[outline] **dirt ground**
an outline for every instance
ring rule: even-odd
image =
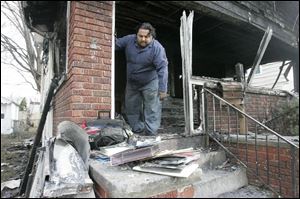
[[[15,134],[5,135],[1,134],[1,184],[6,181],[22,179],[24,175],[29,157],[30,151],[31,146],[24,143],[24,141],[28,139],[33,138],[36,132],[35,130],[29,130],[31,131]],[[1,198],[12,198],[17,196],[18,192],[18,188],[14,189],[9,189],[11,188],[6,187],[2,189],[2,184],[1,186]]]

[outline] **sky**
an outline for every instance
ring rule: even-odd
[[[15,99],[16,98],[24,97],[37,100],[38,98],[39,100],[39,94],[32,88],[30,84],[26,83],[23,77],[13,68],[9,66],[2,64],[1,65],[1,96],[2,96]]]
[[[14,99],[26,97],[27,99],[31,99],[35,101],[39,101],[40,100],[40,96],[37,91],[34,90],[29,83],[26,82],[22,76],[18,73],[16,69],[11,66],[1,63],[1,96],[8,97],[6,98]],[[2,33],[10,37],[15,41],[17,41],[19,45],[24,46],[25,46],[25,43],[22,37],[19,33],[14,27],[10,25],[8,20],[1,13],[1,33]],[[33,78],[29,75],[24,74],[27,78],[28,80],[34,82]],[[1,52],[1,60],[3,60],[7,55]]]

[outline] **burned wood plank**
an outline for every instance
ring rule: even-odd
[[[250,85],[252,80],[252,76],[257,67],[260,63],[263,56],[271,38],[273,31],[270,27],[268,27],[263,37],[258,50],[257,53],[256,57],[255,57],[253,65],[247,80],[247,84]]]
[[[180,37],[181,48],[182,60],[183,82],[183,91],[184,95],[183,96],[184,103],[185,123],[185,133],[187,134],[191,134],[193,129],[193,117],[192,96],[192,86],[190,82],[191,77],[192,73],[192,26],[194,13],[193,10],[187,18],[184,10],[182,18],[181,16]]]

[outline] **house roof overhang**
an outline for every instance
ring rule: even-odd
[[[132,33],[134,28],[139,22],[146,21],[151,22],[155,26],[168,28],[172,31],[179,32],[180,22],[180,18],[183,10],[195,10],[194,24],[193,43],[195,40],[195,46],[204,51],[205,60],[213,61],[212,65],[232,66],[238,62],[243,63],[246,69],[251,67],[252,64],[265,30],[270,26],[273,30],[273,35],[261,63],[263,64],[275,61],[280,61],[292,59],[298,56],[299,32],[299,2],[295,1],[283,2],[267,2],[263,1],[257,2],[252,1],[244,2],[220,1],[212,2],[202,1],[116,1],[116,26],[120,29],[128,30],[126,31]],[[25,18],[28,24],[42,32],[52,32],[54,29],[54,23],[61,18],[61,13],[66,2],[62,1],[58,2],[46,1],[26,1],[22,3],[24,11]]]
[[[268,26],[272,28],[273,32],[272,38],[262,59],[261,64],[278,61],[294,59],[298,55],[299,33],[299,23],[298,19],[299,7],[299,2],[277,2],[273,5],[274,2],[267,2],[263,1],[257,2],[252,1],[246,2],[218,1],[211,2],[205,1],[145,1],[141,2],[123,1],[116,1],[116,30],[123,29],[132,33],[135,26],[139,23],[145,21],[151,22],[156,27],[164,27],[171,31],[179,32],[180,24],[180,19],[183,10],[194,10],[193,31],[193,55],[197,56],[194,52],[194,45],[202,54],[205,60],[200,62],[204,65],[206,59],[212,61],[211,65],[218,66],[233,66],[238,62],[243,63],[245,69],[250,68],[258,51],[259,45]]]

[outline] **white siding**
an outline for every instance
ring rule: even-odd
[[[12,132],[12,121],[10,111],[9,112],[11,104],[1,104],[1,115],[4,115],[4,118],[1,118],[1,134],[8,134]]]
[[[4,118],[2,119],[1,120],[1,134],[9,134],[13,132],[13,120],[18,120],[18,114],[19,110],[18,106],[17,106],[13,103],[1,103],[1,114],[4,114]]]
[[[260,65],[261,72],[259,74],[255,74],[253,75],[253,79],[251,83],[251,86],[255,87],[259,87],[272,88],[273,85],[279,73],[280,67],[282,64],[282,62],[275,62],[273,63],[266,64],[264,65]],[[284,73],[287,68],[285,65],[280,76],[274,88],[275,89],[285,90],[289,91],[293,90],[293,69],[290,70],[288,76],[288,80],[284,77]],[[250,71],[251,70],[247,70],[247,73],[246,78]]]
[[[36,103],[32,102],[29,105],[29,112],[31,113],[30,120],[33,123],[34,127],[38,127],[38,126],[40,119],[41,115],[40,110],[40,103]]]

